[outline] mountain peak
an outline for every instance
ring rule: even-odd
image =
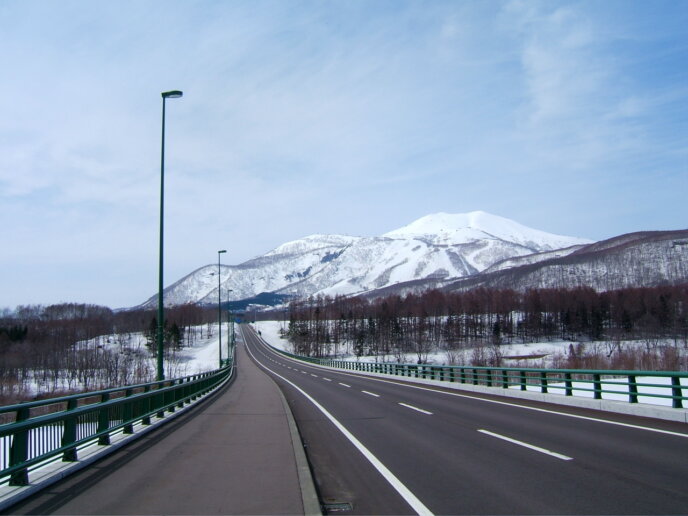
[[[508,241],[539,251],[561,248],[591,242],[590,240],[551,234],[524,226],[510,219],[495,215],[482,211],[474,211],[466,213],[453,214],[441,212],[424,216],[405,226],[382,235],[389,238],[402,238],[417,237],[429,240],[436,244],[454,245],[488,239]]]
[[[507,219],[493,215],[483,211],[471,211],[473,212],[453,214],[444,212],[440,212],[426,215],[401,228],[392,231],[382,236],[418,234],[434,234],[463,228],[484,229],[496,223],[513,222]]]

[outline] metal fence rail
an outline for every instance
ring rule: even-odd
[[[234,366],[230,363],[218,370],[175,379],[123,387],[32,402],[0,407],[0,481],[16,486],[27,485],[32,468],[52,460],[71,462],[78,460],[78,450],[87,444],[109,445],[112,433],[120,431],[124,434],[133,434],[135,424],[151,425],[151,418],[163,418],[166,412],[172,413],[220,386],[231,377]]]
[[[534,388],[543,393],[551,392],[571,396],[576,392],[591,393],[594,399],[603,399],[603,394],[624,396],[629,403],[638,403],[638,397],[644,397],[670,400],[673,408],[684,408],[684,402],[688,400],[688,387],[681,385],[681,379],[688,379],[688,372],[605,370],[558,369],[462,366],[451,366],[441,365],[357,362],[325,358],[316,358],[293,354],[273,347],[275,351],[292,358],[320,365],[342,369],[399,376],[502,388],[518,388],[523,391]],[[659,392],[639,392],[639,388],[651,388]],[[660,381],[670,379],[669,383]]]

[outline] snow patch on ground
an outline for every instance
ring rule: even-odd
[[[503,355],[517,357],[531,356],[538,357],[542,355],[550,356],[559,353],[564,353],[572,343],[568,341],[558,342],[513,344],[500,346]],[[650,386],[638,386],[638,402],[671,407],[672,403],[670,399],[658,398],[651,396],[660,394],[665,395],[670,394],[671,379],[658,377],[636,377],[636,383],[654,384]],[[281,331],[284,327],[284,323],[276,321],[260,321],[255,323],[255,327],[261,334],[264,340],[274,347],[292,353],[293,349],[286,338],[282,338]],[[393,362],[411,364],[417,364],[417,355],[413,353],[408,353],[400,359],[392,355],[376,356],[362,356],[358,358],[352,355],[339,355],[340,359],[363,362]],[[617,390],[623,393],[602,393],[603,399],[629,402],[629,397],[626,392],[625,378],[619,378],[625,384],[616,386],[605,382],[602,387],[606,390]],[[587,391],[593,387],[591,383],[574,381],[572,384],[574,396],[593,398],[595,393]],[[428,354],[427,364],[448,365],[448,353],[443,351]],[[563,384],[552,382],[549,386],[549,393],[556,395],[563,395]],[[540,387],[535,385],[527,385],[526,390],[540,393]],[[688,389],[688,378],[680,378],[682,389]],[[628,341],[625,345],[641,345],[640,343]],[[471,349],[465,351],[465,356],[470,356]],[[520,389],[519,385],[509,387],[515,389]],[[539,364],[529,364],[534,367],[539,367]],[[510,366],[507,359],[505,366]]]

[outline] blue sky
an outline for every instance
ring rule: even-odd
[[[484,210],[551,233],[601,239],[632,231],[688,228],[688,2],[414,1],[121,1],[117,2],[4,0],[0,2],[0,209],[3,243],[0,253],[0,306],[71,301],[120,307],[139,304],[157,291],[161,91],[181,89],[185,96],[167,103],[165,284],[217,259],[217,249],[229,249],[222,262],[237,264],[291,240],[316,232],[376,236],[430,213]]]

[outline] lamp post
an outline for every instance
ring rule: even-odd
[[[163,295],[163,240],[164,218],[164,168],[165,146],[165,102],[167,98],[179,98],[183,95],[182,91],[172,90],[173,91],[162,92],[162,134],[161,157],[160,209],[159,261],[159,279],[158,302],[157,339],[157,381],[164,381],[163,354],[163,332],[164,318]]]
[[[220,255],[227,252],[226,250],[219,250],[218,253],[218,322],[219,338],[218,342],[219,358],[219,367],[222,367],[221,348],[222,341],[221,334],[221,283],[220,260]]]
[[[228,319],[227,336],[228,340],[227,351],[227,358],[228,362],[231,355],[231,338],[230,336],[232,332],[233,328],[233,322],[231,321],[232,315],[230,308],[229,310],[230,292],[234,291],[231,289],[226,289],[227,299],[227,305]],[[230,329],[231,326],[231,331]]]

